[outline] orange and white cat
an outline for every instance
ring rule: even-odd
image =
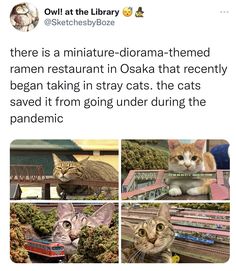
[[[215,160],[212,154],[208,152],[204,152],[205,140],[197,140],[191,144],[183,144],[177,140],[168,140],[170,154],[168,163],[169,167],[169,171],[180,173],[194,173],[204,171],[212,171],[216,170],[216,165]],[[183,194],[196,195],[209,194],[209,186],[213,181],[209,179],[200,178],[188,179],[171,178],[166,180],[166,184],[169,185],[169,195],[174,196],[178,196]]]

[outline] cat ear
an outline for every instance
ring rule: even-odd
[[[95,213],[94,212],[92,216],[96,221],[97,223],[101,225],[105,225],[109,226],[111,222],[113,213],[115,208],[113,204],[112,203],[108,203],[99,208]]]
[[[170,150],[173,150],[177,147],[181,145],[182,144],[178,141],[180,140],[168,140],[168,145]]]
[[[86,164],[87,160],[88,162],[89,157],[88,155],[88,157],[78,162],[81,164]]]
[[[201,151],[202,151],[205,145],[205,140],[196,140],[194,144],[196,148],[200,150]]]
[[[54,153],[52,153],[53,160],[54,164],[55,165],[61,162],[60,158]]]
[[[70,215],[75,213],[75,210],[72,204],[70,203],[62,203],[64,204],[59,203],[57,209],[57,213],[59,218],[63,218],[65,216],[69,214]]]
[[[163,217],[169,221],[171,217],[170,216],[169,209],[169,205],[165,203],[161,204],[160,203],[160,207],[158,213],[158,217]]]

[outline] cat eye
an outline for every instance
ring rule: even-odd
[[[143,229],[139,229],[138,234],[140,237],[144,237],[146,235],[146,231]]]
[[[192,161],[196,161],[197,160],[197,156],[193,156],[191,159]]]
[[[181,155],[179,155],[177,156],[178,160],[184,160],[184,157]]]
[[[63,223],[63,227],[67,229],[71,229],[71,223],[68,221],[64,221]]]
[[[158,225],[157,223],[156,230],[157,231],[163,231],[165,227],[164,224],[160,223]]]
[[[58,166],[56,168],[59,170],[63,169],[62,168]]]

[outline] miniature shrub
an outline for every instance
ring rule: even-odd
[[[24,263],[27,261],[28,257],[28,253],[26,249],[24,248],[25,242],[24,234],[19,221],[15,214],[12,214],[10,218],[10,257],[13,262],[20,263]]]
[[[121,161],[122,171],[128,172],[133,169],[140,169],[144,170],[153,169],[168,169],[168,157],[167,152],[149,147],[150,146],[141,145],[135,142],[131,141],[123,141],[122,144],[122,159]]]
[[[118,263],[118,227],[113,227],[109,228],[109,227],[103,225],[95,228],[87,227],[87,226],[82,229],[80,233],[78,247],[77,254],[72,255],[69,262],[74,263]]]
[[[52,210],[47,213],[43,212],[41,209],[36,206],[32,204],[22,203],[13,203],[10,210],[11,214],[15,214],[17,218],[18,218],[20,223],[25,224],[31,224],[34,229],[40,236],[50,235],[53,231],[53,227],[56,221],[56,210]]]

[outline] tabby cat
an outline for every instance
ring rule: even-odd
[[[56,154],[53,153],[52,156],[53,156],[54,166],[53,173],[54,177],[60,180],[61,182],[57,187],[57,191],[58,195],[64,198],[68,195],[78,195],[85,192],[87,193],[91,193],[92,189],[84,185],[80,185],[80,181],[86,180],[95,181],[93,180],[104,181],[111,181],[118,182],[118,173],[116,169],[108,163],[100,161],[95,161],[89,160],[89,157],[83,160],[77,162],[71,161],[61,161]],[[79,184],[70,184],[70,180],[75,180]]]
[[[134,241],[132,247],[130,248],[123,249],[122,254],[122,262],[127,263],[136,263],[147,262],[148,256],[152,256],[152,259],[155,259],[155,262],[166,263],[172,263],[172,255],[170,247],[174,240],[175,235],[173,227],[170,221],[169,207],[168,204],[161,204],[157,216],[135,225],[128,222],[123,223],[128,226],[133,230],[134,234]]]
[[[81,213],[76,213],[74,208],[71,203],[62,203],[64,204],[59,203],[57,209],[58,217],[58,221],[55,223],[52,236],[52,242],[58,242],[64,245],[66,255],[71,255],[76,253],[79,239],[79,234],[83,226],[96,227],[101,225],[105,225],[109,226],[111,222],[114,209],[114,205],[112,203],[108,203],[104,205],[96,211],[90,216],[86,216],[85,214]]]
[[[191,144],[182,144],[177,140],[169,140],[168,142],[170,154],[169,159],[169,171],[180,173],[194,173],[204,171],[212,171],[216,170],[216,165],[215,160],[212,154],[208,152],[204,152],[205,140],[197,140]],[[167,179],[165,183],[169,185],[169,195],[174,196],[178,196],[183,194],[194,195],[200,195],[209,193],[209,187],[213,180],[207,179],[196,178],[189,180],[191,179],[172,179]]]

